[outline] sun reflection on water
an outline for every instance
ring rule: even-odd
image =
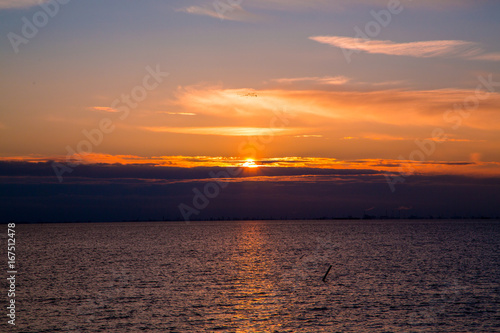
[[[255,331],[261,329],[265,326],[266,331],[272,331],[279,330],[282,326],[276,318],[278,316],[284,316],[285,309],[276,300],[281,297],[278,291],[278,287],[274,282],[276,280],[268,277],[276,274],[273,264],[273,260],[269,257],[268,245],[261,223],[250,221],[242,224],[238,238],[239,247],[233,258],[238,269],[236,275],[232,297],[234,297],[235,310],[236,312],[233,321],[237,321],[239,328],[236,332],[242,332]]]

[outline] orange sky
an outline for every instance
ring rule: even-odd
[[[160,159],[162,165],[181,163],[177,156],[209,156],[210,164],[244,158],[267,159],[304,158],[311,162],[307,166],[334,167],[341,161],[370,161],[370,167],[385,170],[398,161],[415,160],[425,162],[417,168],[423,172],[496,174],[500,155],[500,71],[500,44],[496,35],[498,20],[487,15],[499,6],[495,2],[425,1],[406,3],[382,25],[377,15],[389,9],[385,1],[287,1],[250,1],[221,13],[201,2],[191,1],[174,6],[133,3],[131,9],[102,4],[98,16],[88,16],[78,4],[70,4],[33,38],[15,46],[10,38],[2,41],[0,88],[3,94],[0,116],[0,155],[3,160],[25,158],[59,159],[79,153],[90,154],[84,160],[144,161]],[[41,8],[27,1],[0,3],[4,35],[21,34],[21,16],[35,13]],[[126,25],[122,19],[135,8],[134,19]],[[462,24],[462,15],[472,12],[469,25]],[[419,23],[425,18],[433,18],[425,28]],[[341,162],[351,168],[357,168],[357,162]],[[448,25],[449,29],[444,31],[437,22]],[[122,156],[141,156],[125,160]],[[376,27],[375,33],[366,29]]]

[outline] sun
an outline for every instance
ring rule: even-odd
[[[246,158],[244,165],[243,163],[243,167],[252,168],[256,168],[260,166],[258,165],[257,165],[253,159],[248,158],[247,160]]]

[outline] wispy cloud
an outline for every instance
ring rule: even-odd
[[[42,4],[47,2],[50,0],[0,0],[0,9],[24,8],[26,8]]]
[[[140,128],[144,130],[156,132],[165,132],[186,134],[209,135],[232,136],[255,136],[272,134],[273,135],[284,135],[296,133],[301,131],[301,129],[287,128],[274,128],[246,127],[240,126],[242,127],[178,127],[146,126]]]
[[[375,87],[386,86],[400,86],[398,87],[404,86],[409,84],[409,82],[404,80],[393,80],[395,81],[390,81],[372,82],[361,82],[361,84],[367,84]]]
[[[477,60],[496,61],[500,61],[500,53],[487,53],[479,55],[478,55],[472,58],[472,59]]]
[[[195,15],[206,16],[223,20],[238,21],[249,21],[255,18],[256,16],[244,10],[241,6],[235,5],[226,5],[229,7],[225,7],[224,10],[218,10],[216,6],[212,8],[193,5],[193,6],[186,7],[178,9],[177,12],[182,12]]]
[[[361,5],[367,6],[371,8],[375,7],[386,8],[389,0],[337,0],[333,1],[323,0],[254,0],[247,5],[262,8],[277,10],[305,10],[310,9],[333,10],[337,11],[349,8],[354,6],[358,7]],[[433,10],[441,10],[448,9],[451,7],[459,7],[476,5],[476,3],[469,0],[420,0],[418,1],[404,1],[404,6],[410,8],[421,8]]]
[[[189,116],[196,116],[196,113],[186,112],[157,112],[160,114],[172,115]]]
[[[113,108],[109,107],[93,106],[95,107],[91,107],[90,110],[95,111],[100,111],[104,112],[115,113],[119,111]]]
[[[177,12],[182,12],[197,15],[218,18],[222,20],[241,21],[255,21],[261,14],[254,14],[254,11],[268,10],[281,12],[286,11],[306,11],[311,10],[332,11],[336,12],[348,9],[354,6],[358,7],[361,5],[369,8],[378,7],[383,8],[387,7],[387,0],[338,0],[334,1],[322,0],[256,0],[244,2],[245,8],[228,0],[218,0],[202,6],[198,5],[194,5],[178,9]],[[473,5],[469,0],[420,0],[418,1],[405,1],[404,6],[423,8],[429,10],[443,10],[452,7],[460,7]]]
[[[225,17],[219,15],[218,13],[213,10],[204,7],[198,6],[188,6],[190,7],[185,7],[177,10],[178,12],[182,12],[190,14],[206,16],[217,18],[223,18]]]
[[[249,94],[249,89],[223,89],[211,87],[187,87],[178,89],[176,100],[171,101],[172,108],[178,108],[179,112],[191,112],[210,118],[223,126],[235,127],[239,126],[252,127],[261,127],[266,125],[277,110],[286,109],[287,113],[294,116],[293,125],[297,127],[320,129],[326,127],[338,129],[339,121],[373,123],[401,126],[443,126],[443,113],[448,110],[453,110],[453,105],[463,103],[464,99],[475,94],[474,90],[447,89],[433,90],[400,90],[396,89],[368,91],[335,91],[284,89],[250,90],[254,97],[243,97]],[[464,125],[471,128],[496,130],[500,127],[495,120],[500,118],[497,111],[500,104],[500,94],[492,93],[487,102],[483,102],[480,108],[474,112],[474,117],[469,117]],[[345,136],[362,137],[362,133],[354,133]],[[295,135],[311,134],[309,130]],[[189,127],[193,124],[183,124]]]
[[[375,133],[373,134],[368,134],[364,136],[363,135],[363,139],[378,141],[397,141],[410,140],[413,138],[408,138],[396,136],[389,135],[385,134]]]
[[[475,57],[484,51],[476,43],[459,40],[445,40],[425,41],[402,43],[398,43],[387,40],[368,40],[360,38],[356,38],[336,36],[314,36],[309,39],[322,43],[345,49],[376,54],[380,54],[419,57],[425,58],[434,57],[459,57],[468,58]]]
[[[304,135],[297,135],[293,137],[300,138],[322,138],[323,136],[324,135],[308,134]]]
[[[301,82],[310,82],[319,84],[334,85],[341,85],[347,83],[350,79],[344,76],[336,76],[332,77],[330,76],[327,76],[323,77],[308,77],[290,78],[286,78],[272,79],[273,82],[281,83],[285,84],[289,84]]]
[[[345,137],[340,140],[360,140],[358,139],[377,141],[411,141],[420,140],[420,137],[399,136],[395,136],[381,133],[367,133],[360,137]],[[458,139],[450,138],[454,136],[453,134],[446,133],[447,138],[445,142],[484,142],[487,140]],[[425,140],[434,140],[430,137]]]
[[[317,8],[338,10],[349,6],[363,4],[369,6],[387,7],[387,0],[341,0],[333,2],[322,0],[256,0],[248,3],[248,6],[260,8],[279,10],[295,10]],[[179,9],[178,11],[192,14],[209,16],[231,20],[241,20],[231,14],[232,11],[227,11],[222,14],[217,13],[215,9],[195,5]],[[416,6],[431,8],[447,8],[451,6],[464,5],[464,4],[471,5],[471,2],[467,0],[443,0],[439,1],[431,0],[420,0],[404,4],[409,7]],[[0,9],[27,8],[49,2],[51,0],[0,0]],[[242,10],[241,6],[235,5],[231,5],[231,1],[227,1],[227,6],[232,6],[235,10]]]

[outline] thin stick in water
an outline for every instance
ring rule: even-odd
[[[324,282],[326,282],[326,278],[330,271],[332,267],[332,265],[330,265],[322,280]]]

